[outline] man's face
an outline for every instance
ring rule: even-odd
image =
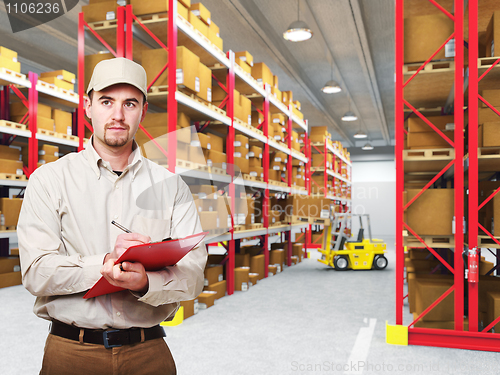
[[[95,140],[106,147],[117,148],[124,146],[132,140],[137,130],[140,123],[144,119],[147,109],[147,103],[143,103],[143,96],[142,92],[133,86],[126,84],[117,84],[99,91],[92,92],[92,99],[86,101],[85,106],[87,117],[92,120],[92,124],[94,129]]]

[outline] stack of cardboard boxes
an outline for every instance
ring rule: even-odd
[[[23,168],[23,163],[21,160],[21,150],[18,148],[11,147],[4,145],[0,145],[0,173],[5,174],[20,175],[24,175]]]
[[[249,139],[245,136],[240,134],[236,134],[234,142],[234,153],[233,157],[234,163],[239,169],[242,174],[250,174],[249,147]]]
[[[16,73],[20,73],[21,71],[21,65],[19,61],[18,63],[18,56],[17,52],[2,46],[0,46],[0,68],[8,69],[9,70]]]
[[[3,220],[2,219],[3,224],[0,224],[3,228],[12,228],[18,225],[17,224],[23,200],[22,198],[0,198],[0,210]]]
[[[55,71],[45,72],[41,72],[39,81],[42,81],[47,83],[52,84],[59,88],[70,91],[75,92],[74,87],[76,80],[76,76],[72,73],[65,70],[57,70]]]
[[[72,113],[59,109],[51,107],[42,103],[38,103],[37,110],[37,129],[42,129],[51,132],[72,135],[72,124],[73,122]],[[21,101],[14,101],[10,103],[10,117],[13,122],[28,124],[28,129],[31,120],[28,115],[28,109]]]

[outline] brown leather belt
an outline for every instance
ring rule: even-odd
[[[111,329],[107,330],[97,329],[83,329],[83,342],[88,343],[104,345],[106,348],[119,347],[123,345],[128,345],[138,343],[142,341],[141,336],[142,329],[144,333],[144,341],[165,337],[165,333],[163,329],[159,324],[150,328]],[[81,328],[73,326],[57,321],[53,320],[51,326],[50,333],[60,337],[76,341],[80,341],[80,334]]]

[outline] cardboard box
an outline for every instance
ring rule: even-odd
[[[150,14],[152,14],[168,12],[168,0],[130,0],[130,4],[132,5],[133,9],[134,15],[139,16]],[[179,4],[178,7],[179,9]]]
[[[4,57],[5,58],[10,59],[17,62],[18,53],[15,51],[2,46],[0,46],[0,56]]]
[[[239,58],[239,59],[247,64],[250,68],[253,67],[254,63],[253,60],[253,56],[247,51],[238,51],[240,52],[235,52],[235,58]]]
[[[17,271],[19,272],[13,272],[0,274],[0,288],[8,287],[22,284],[22,278],[21,271]]]
[[[425,15],[406,18],[404,21],[404,63],[424,62],[439,48],[454,31],[454,22],[441,12],[434,14]],[[442,48],[434,58],[434,60],[445,59],[445,48]]]
[[[1,68],[5,68],[14,72],[20,73],[21,71],[21,69],[20,62],[16,62],[11,59],[0,55],[0,66]]]
[[[200,91],[197,95],[208,102],[212,102],[212,70],[208,67],[201,63],[199,65]]]
[[[49,118],[38,116],[37,117],[37,129],[42,129],[50,131],[54,131],[54,120],[49,117]],[[20,120],[21,122],[23,116],[11,116],[11,121],[20,123]],[[29,119],[28,121],[28,129],[29,127],[30,122],[31,123]]]
[[[258,280],[260,280],[261,279],[259,274],[257,273],[249,273],[249,286],[252,286],[257,284]]]
[[[283,249],[274,249],[269,252],[269,264],[277,266],[277,272],[281,272],[284,268],[285,264],[285,250]]]
[[[500,56],[500,49],[498,45],[500,42],[500,11],[496,10],[493,13],[486,30],[486,57]]]
[[[65,70],[54,70],[56,71],[42,72],[40,75],[41,80],[44,81],[46,80],[42,78],[50,77],[54,77],[60,80],[62,80],[72,84],[76,84],[76,78],[75,74]]]
[[[222,265],[207,265],[204,272],[204,286],[206,286],[220,282],[224,280],[224,270]]]
[[[207,25],[211,25],[211,12],[201,3],[193,3],[189,8],[190,11]]]
[[[39,79],[39,81],[42,81],[51,84],[55,85],[56,87],[71,91],[74,91],[74,84],[58,78],[56,77],[44,77]]]
[[[204,291],[197,296],[198,304],[198,305],[200,309],[205,309],[210,307],[214,305],[217,293],[216,291]]]
[[[251,70],[252,70],[251,66],[246,63],[247,62],[243,60],[239,57],[236,57],[235,60],[236,64],[240,66],[245,72],[251,75]]]
[[[28,112],[28,108],[21,102],[13,102],[11,103],[10,104],[10,113],[11,117],[18,116],[23,116]],[[38,103],[37,110],[37,115],[38,117],[42,117],[50,119],[52,118],[52,108],[49,106],[44,104]]]
[[[224,151],[224,139],[221,137],[214,135],[216,134],[211,133],[207,133],[208,136],[210,136],[211,150],[218,151],[216,152],[223,153]]]
[[[219,168],[226,169],[227,158],[225,153],[219,152],[212,149],[210,149],[206,157],[207,159],[207,165],[209,166],[213,166]]]
[[[180,1],[178,1],[177,4],[177,14],[179,15],[187,21],[189,17],[189,7],[187,7]]]
[[[482,124],[482,147],[489,147],[500,146],[500,122],[486,122]]]
[[[0,159],[4,159],[16,161],[19,161],[21,153],[19,149],[17,148],[11,147],[4,145],[0,145]]]
[[[211,212],[203,211],[199,213],[199,214],[201,225],[204,231],[215,229],[217,229],[217,219],[218,215],[217,212]]]
[[[454,213],[454,189],[426,189],[407,209],[407,216],[408,224],[418,235],[452,235],[452,225]],[[407,197],[408,201],[412,200],[420,191],[420,189],[407,189]]]
[[[486,323],[485,326],[489,325],[493,321],[500,316],[500,291],[490,291],[486,293],[487,299]],[[500,322],[493,327],[496,333],[500,332]]]
[[[282,102],[288,107],[293,101],[293,92],[291,91],[282,91]],[[312,126],[311,131],[312,133],[312,129],[315,129]]]
[[[412,133],[431,132],[435,132],[428,124],[418,117],[410,117],[408,120],[408,131]],[[453,124],[453,128],[450,128],[450,130],[454,130],[454,118],[453,114],[448,116],[430,116],[426,118],[441,131],[446,131],[446,124]]]
[[[269,85],[269,89],[273,84],[273,75],[271,71],[267,66],[265,63],[261,62],[259,63],[254,63],[252,67],[252,77],[264,85],[267,84]]]
[[[177,46],[177,66],[176,83],[182,87],[185,87],[196,93],[200,92],[200,58],[184,46]],[[162,48],[161,49],[147,50],[142,51],[142,65],[146,71],[148,78],[148,83],[149,85],[168,62],[168,51]],[[163,86],[168,85],[168,67],[158,78],[154,83],[153,86]]]
[[[498,89],[492,89],[488,90],[482,90],[481,95],[486,101],[494,107],[500,107],[500,90]],[[485,108],[487,108],[487,106],[483,101],[479,101],[480,107]]]
[[[239,253],[235,254],[235,267],[250,267],[250,254],[248,253],[242,254],[240,253],[238,254]]]
[[[89,23],[102,21],[109,20],[113,20],[117,18],[117,8],[118,6],[116,1],[107,1],[94,4],[90,4],[82,7],[82,11],[84,14],[84,18],[85,22]],[[135,12],[135,6],[134,8],[134,14]]]
[[[452,148],[452,146],[439,134],[433,131],[429,132],[421,132],[413,133],[409,132],[407,136],[407,144],[410,149],[418,149],[423,147],[428,148]],[[443,131],[444,135],[448,137],[454,143],[454,131]]]
[[[479,108],[478,111],[478,124],[482,124],[486,122],[495,122],[500,121],[500,117],[494,112],[489,108]]]
[[[3,213],[5,221],[5,226],[17,226],[17,224],[22,204],[23,199],[19,198],[0,198],[0,211]],[[0,160],[0,165],[4,165],[3,160]],[[18,162],[21,163],[23,162]]]
[[[214,29],[210,26],[209,28],[208,26],[208,39],[218,48],[222,51],[223,51],[223,39],[220,37],[218,29]]]
[[[210,136],[207,135],[202,133],[193,133],[192,135],[191,142],[191,146],[200,147],[203,149],[211,149]]]
[[[59,157],[59,148],[60,147],[51,145],[45,144],[44,144],[39,148],[38,155],[39,153],[39,157],[44,156]]]
[[[181,300],[180,304],[183,308],[184,314],[183,319],[186,319],[194,315],[198,312],[198,307],[197,305],[195,311],[195,300],[196,302],[196,306],[198,303],[198,301],[193,299],[194,300],[182,301]]]
[[[249,286],[249,274],[250,268],[249,266],[247,267],[236,267],[234,270],[234,276],[235,290],[242,291],[247,291]]]
[[[221,298],[225,296],[227,288],[225,279],[222,281],[212,284],[205,288],[206,291],[215,291],[216,293],[215,298],[216,300]]]
[[[271,89],[271,93],[280,103],[282,100],[282,95],[281,91],[277,88],[276,87],[272,87]]]
[[[420,315],[425,310],[453,285],[453,280],[442,280],[416,279],[415,289],[416,297],[415,304],[416,302],[416,313]],[[454,291],[425,315],[422,319],[424,321],[447,321],[454,320]]]
[[[265,258],[264,254],[259,254],[261,255],[256,255],[251,257],[250,260],[250,273],[259,273],[258,280],[260,280],[264,278]]]
[[[6,159],[0,159],[0,173],[3,173],[17,175],[23,175],[23,162],[18,160]]]
[[[268,276],[273,276],[277,274],[278,272],[278,267],[275,265],[269,265],[268,268]]]
[[[209,38],[208,26],[195,14],[191,11],[189,11],[188,14],[188,22],[197,30],[203,35],[207,38]]]
[[[12,272],[16,272],[20,266],[20,261],[19,257],[0,257],[0,274],[8,273]]]
[[[54,120],[55,130],[58,133],[66,134],[71,135],[72,133],[72,113],[57,109],[52,109],[52,119]]]

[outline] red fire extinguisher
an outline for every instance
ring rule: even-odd
[[[477,248],[473,248],[475,249],[469,249],[468,260],[468,278],[470,283],[477,283],[478,281],[478,273],[479,257]]]

